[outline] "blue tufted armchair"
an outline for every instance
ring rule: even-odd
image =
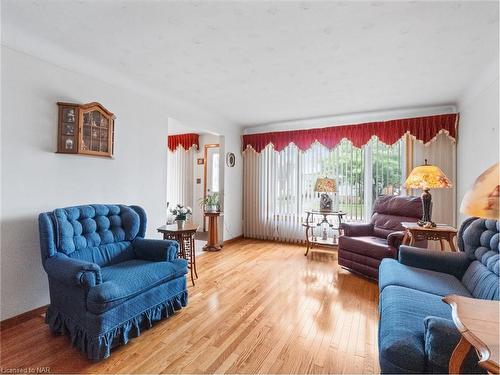
[[[119,205],[86,205],[58,209],[39,215],[39,230],[43,266],[48,275],[50,294],[50,304],[47,311],[46,320],[52,332],[69,336],[73,345],[83,352],[92,360],[100,360],[109,356],[112,347],[127,343],[130,338],[139,336],[142,330],[150,328],[154,322],[169,316],[186,305],[188,296],[186,286],[187,261],[177,258],[178,244],[174,241],[144,239],[146,224],[146,215],[142,207]]]

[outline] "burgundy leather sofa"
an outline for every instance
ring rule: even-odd
[[[400,222],[417,222],[422,216],[422,205],[420,197],[387,195],[376,198],[370,223],[344,223],[340,225],[343,232],[339,239],[338,256],[338,262],[340,266],[374,279],[378,279],[378,270],[380,262],[385,258],[397,258],[399,246],[403,240],[404,232]],[[418,242],[413,246],[425,247],[428,243]]]

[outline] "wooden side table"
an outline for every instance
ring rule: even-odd
[[[482,300],[454,295],[450,295],[443,298],[443,301],[449,304],[452,309],[452,317],[454,322],[462,336],[450,359],[449,366],[449,374],[461,374],[464,360],[473,346],[477,352],[479,357],[479,365],[490,373],[495,374],[500,374],[499,353],[500,338],[499,333],[500,326],[499,322],[500,306],[500,301]]]
[[[402,222],[401,224],[405,230],[405,234],[402,243],[404,245],[408,245],[412,246],[417,240],[431,240],[440,242],[441,251],[445,251],[445,241],[449,243],[452,252],[457,252],[453,239],[457,235],[457,230],[451,226],[438,224],[436,227],[430,228],[424,228],[413,222]]]
[[[204,251],[220,251],[222,248],[219,243],[218,238],[218,217],[223,214],[220,212],[204,212],[204,216],[209,218],[208,227],[208,239],[207,243],[203,248]]]
[[[167,240],[176,240],[179,244],[179,256],[188,261],[188,268],[190,269],[192,284],[195,285],[194,276],[198,277],[196,266],[195,245],[194,235],[199,227],[189,222],[185,223],[183,228],[179,228],[176,224],[168,225],[164,225],[158,228],[157,231],[163,234],[163,238]]]

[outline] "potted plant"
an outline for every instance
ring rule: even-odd
[[[175,220],[177,223],[179,229],[183,229],[185,221],[186,221],[188,216],[192,215],[192,210],[190,207],[181,205],[182,204],[177,204],[174,208],[170,209],[170,212],[175,216]]]
[[[200,199],[200,205],[204,208],[205,212],[217,212],[219,208],[219,193],[211,193],[213,194],[209,194],[204,198]]]

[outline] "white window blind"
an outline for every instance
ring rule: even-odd
[[[167,176],[168,180],[167,187],[167,200],[171,209],[175,204],[180,204],[193,207],[194,163],[196,151],[196,147],[192,147],[188,150],[184,150],[181,145],[173,152],[168,149],[167,162]]]

